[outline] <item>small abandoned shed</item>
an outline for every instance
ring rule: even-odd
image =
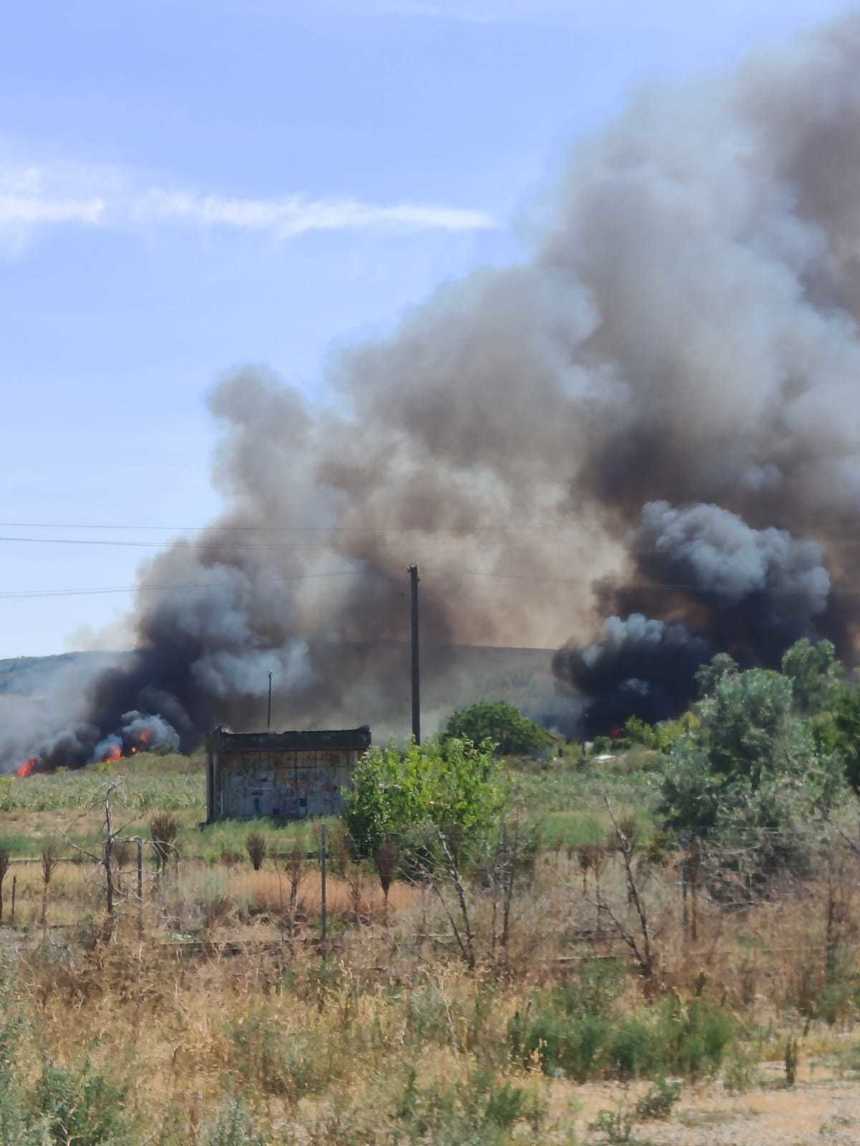
[[[342,790],[349,785],[353,769],[358,759],[372,744],[369,726],[347,730],[235,733],[220,727],[213,731],[207,739],[207,823],[226,818],[248,819],[265,816],[292,820],[338,813],[342,808]]]

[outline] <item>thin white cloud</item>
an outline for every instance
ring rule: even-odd
[[[285,239],[315,231],[349,230],[378,228],[433,229],[456,231],[488,229],[494,226],[492,218],[484,212],[441,206],[418,204],[379,205],[352,199],[311,199],[300,195],[278,199],[261,199],[197,195],[186,192],[152,191],[135,205],[140,219],[185,222],[206,226],[270,232],[278,238]]]
[[[103,222],[106,210],[105,198],[89,191],[75,190],[65,176],[57,180],[57,187],[51,191],[45,170],[41,167],[4,164],[0,160],[0,253],[15,254],[20,252],[39,228],[60,225],[92,226]]]
[[[90,170],[71,167],[3,167],[0,160],[0,241],[9,251],[18,252],[39,229],[63,226],[81,226],[128,230],[156,226],[190,227],[266,233],[280,241],[315,232],[370,230],[414,230],[473,231],[494,228],[495,222],[487,213],[477,210],[423,203],[378,204],[350,198],[314,198],[297,194],[273,199],[210,194],[179,188],[137,185],[128,174],[108,168]]]
[[[97,198],[81,199],[47,199],[33,196],[0,194],[0,227],[12,227],[18,225],[27,226],[68,223],[87,224],[97,224],[105,219],[106,205],[105,200]]]

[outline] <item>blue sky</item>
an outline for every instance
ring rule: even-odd
[[[533,208],[574,142],[607,122],[636,87],[726,68],[748,51],[777,43],[847,6],[825,0],[731,0],[705,6],[670,0],[636,4],[619,0],[231,0],[34,0],[5,8],[0,53],[0,382],[2,386],[0,536],[38,539],[0,542],[0,657],[60,652],[123,615],[129,594],[88,594],[91,589],[131,587],[137,563],[176,530],[205,523],[219,504],[208,480],[214,430],[205,406],[206,391],[222,372],[245,362],[264,363],[323,401],[327,359],[336,346],[385,331],[437,284],[482,265],[516,260],[525,247]],[[135,542],[129,545],[59,544],[54,538]],[[20,596],[72,589],[76,596]]]

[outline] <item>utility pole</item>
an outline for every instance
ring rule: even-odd
[[[419,623],[419,608],[418,587],[419,583],[418,566],[414,564],[409,567],[411,595],[411,686],[412,732],[413,739],[416,744],[421,744],[420,691]]]
[[[271,730],[272,700],[272,672],[268,672],[268,694],[267,717],[267,730]]]

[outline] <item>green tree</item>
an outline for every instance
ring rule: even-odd
[[[720,678],[710,698],[702,704],[701,709],[708,745],[710,769],[718,774],[735,779],[748,779],[753,788],[758,787],[765,772],[769,769],[782,770],[795,728],[792,713],[793,693],[791,681],[778,673],[763,669],[754,669],[738,674],[727,673]]]
[[[831,707],[827,712],[819,714],[816,719],[816,728],[824,745],[833,749],[841,757],[847,782],[856,793],[860,793],[860,689],[844,682],[832,692]]]
[[[668,753],[676,743],[691,731],[700,726],[700,720],[693,711],[687,711],[675,720],[662,721],[652,725],[636,716],[629,717],[624,726],[625,738],[633,744],[639,744],[646,748],[663,753]]]
[[[729,654],[721,652],[717,654],[708,662],[698,668],[694,676],[699,696],[706,697],[712,693],[721,679],[728,674],[736,674],[739,670],[738,664]]]
[[[782,863],[802,863],[813,827],[839,791],[841,761],[837,754],[825,750],[815,736],[812,723],[794,712],[792,680],[771,670],[755,669],[744,672],[724,672],[708,697],[697,706],[702,725],[675,744],[663,778],[661,810],[665,826],[723,843],[739,843],[757,853],[759,870],[771,869]]]
[[[792,645],[783,656],[781,665],[782,673],[792,681],[794,702],[798,711],[804,714],[811,714],[826,710],[832,701],[843,674],[842,666],[836,658],[834,645],[826,639],[813,644],[805,637]]]
[[[398,841],[406,860],[411,849],[425,846],[428,838],[443,838],[445,845],[459,856],[482,845],[498,826],[508,791],[490,743],[479,745],[453,738],[418,747],[414,743],[404,750],[391,746],[373,748],[359,763],[354,771],[352,786],[345,798],[344,819],[354,847],[360,856],[375,856],[388,841]]]
[[[454,738],[478,744],[491,740],[498,755],[536,755],[550,748],[553,743],[553,736],[506,701],[484,700],[454,712],[448,720],[442,734],[443,741]]]

